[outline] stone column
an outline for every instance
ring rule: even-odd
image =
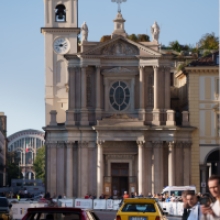
[[[152,192],[152,175],[153,159],[152,143],[151,142],[147,142],[145,145],[144,152],[145,150],[144,157],[144,166],[143,170],[144,184],[144,189],[143,191],[144,195],[147,195],[147,193]]]
[[[87,101],[87,84],[86,71],[86,67],[82,67],[81,70],[81,119],[80,124],[83,125],[87,125],[89,124],[88,119]]]
[[[162,141],[158,141],[156,142],[152,142],[154,158],[153,164],[154,162],[154,169],[153,173],[154,177],[153,179],[154,183],[153,193],[157,193],[161,191],[161,188],[162,190],[164,186],[163,181],[164,180],[163,175],[164,175],[163,168],[163,143]]]
[[[68,83],[66,84],[66,88],[68,91],[68,110],[66,112],[66,125],[75,125],[75,109],[76,101],[75,97],[76,97],[75,89],[75,85],[76,77],[75,75],[76,69],[69,67],[68,68]]]
[[[175,147],[175,184],[180,186],[184,182],[183,179],[184,168],[183,165],[183,143],[181,142],[176,142]]]
[[[169,67],[165,67],[165,109],[168,110],[170,109],[170,97],[171,95],[170,92],[171,94],[170,89],[170,69]]]
[[[96,120],[100,120],[101,118],[101,107],[100,96],[101,98],[100,94],[101,96],[100,91],[100,66],[96,66]]]
[[[57,195],[63,195],[65,192],[65,157],[64,159],[65,153],[65,143],[63,142],[58,142],[57,145],[57,157],[56,161],[57,177]]]
[[[139,195],[143,193],[143,149],[144,141],[137,141],[138,151],[138,191]]]
[[[139,120],[144,120],[144,66],[140,66],[139,69]]]
[[[72,198],[73,196],[73,145],[74,147],[73,143],[69,142],[66,145],[67,149],[66,150],[66,197],[68,198]]]
[[[50,113],[50,124],[48,125],[52,126],[56,126],[57,125],[56,114],[57,116],[57,111],[55,110],[51,110]]]
[[[47,161],[46,161],[48,168],[48,172],[49,172],[47,176],[48,176],[47,181],[47,190],[53,195],[54,193],[57,194],[57,154],[56,143],[49,143],[51,144],[47,144],[48,149],[49,149],[47,157]]]
[[[184,185],[190,185],[190,181],[191,181],[190,177],[191,163],[191,156],[190,152],[191,146],[191,142],[185,142],[183,143],[184,151],[183,159],[184,161]]]
[[[176,125],[175,118],[175,111],[171,110],[168,110],[166,111],[167,115],[166,125],[171,126],[175,126]]]
[[[175,166],[174,162],[175,158],[174,149],[174,142],[169,142],[168,145],[168,185],[170,186],[174,186],[175,182],[174,178],[175,176],[174,177],[175,173]]]
[[[155,66],[154,67],[154,104],[153,115],[153,119],[152,124],[155,125],[161,125],[161,112],[159,108],[159,92],[160,90],[159,85],[160,87],[159,82],[159,67]]]
[[[159,91],[158,93],[159,89],[159,68],[156,66],[152,67],[154,68],[154,110],[158,110],[159,108]]]
[[[104,165],[103,160],[103,145],[102,147],[103,142],[102,141],[98,141],[97,144],[97,199],[103,192],[103,169]]]
[[[201,191],[202,194],[206,193],[206,183],[207,185],[206,180],[206,171],[207,165],[206,164],[202,164],[201,166],[200,164],[201,176],[201,184],[202,182],[201,187],[202,190]]]
[[[80,197],[85,196],[88,192],[88,186],[89,182],[88,175],[88,142],[84,141],[85,142],[79,142],[78,145],[78,196]]]

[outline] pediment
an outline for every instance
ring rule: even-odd
[[[119,74],[128,73],[133,73],[134,71],[130,69],[123,67],[114,67],[114,68],[102,70],[104,71],[101,73],[105,74],[112,73],[110,74],[115,73],[121,73]]]
[[[152,50],[152,49],[147,47],[147,46],[137,43],[121,36],[107,42],[101,43],[96,46],[90,50],[85,52],[81,54],[84,55],[91,55],[110,56],[137,56],[141,54],[143,55],[143,54],[147,56],[158,56],[163,55],[157,51]]]

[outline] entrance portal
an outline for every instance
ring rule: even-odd
[[[127,163],[112,163],[111,166],[112,185],[112,190],[113,196],[114,198],[123,196],[125,190],[126,191],[129,193],[129,173],[129,164]]]

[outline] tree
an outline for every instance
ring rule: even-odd
[[[219,38],[214,35],[216,34],[212,33],[211,34],[207,33],[208,34],[203,35],[199,42],[200,48],[204,50],[217,50],[219,47]]]
[[[102,36],[102,38],[100,40],[100,42],[105,42],[111,40],[111,35],[106,35]]]
[[[129,39],[135,42],[149,42],[150,40],[149,36],[145,34],[141,34],[135,35],[137,34],[130,34],[132,35],[128,35],[128,39]]]
[[[36,178],[38,179],[42,179],[43,183],[45,179],[45,146],[42,147],[37,150],[37,152],[36,157],[33,165],[34,167],[35,172],[36,174]]]
[[[8,178],[8,184],[11,185],[11,180],[14,179],[19,179],[23,177],[19,166],[20,159],[19,152],[14,151],[12,152],[7,152],[6,155],[7,160],[6,161],[6,167]]]

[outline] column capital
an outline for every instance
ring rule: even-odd
[[[87,141],[81,141],[83,142],[78,142],[78,146],[80,146],[80,148],[88,148],[88,146],[89,142]]]
[[[145,65],[140,65],[138,66],[139,70],[143,70],[145,67]]]
[[[63,141],[57,141],[56,147],[59,148],[64,148],[65,146],[65,142]]]
[[[152,141],[152,145],[154,148],[157,147],[162,147],[163,145],[163,141]]]
[[[144,145],[145,141],[146,140],[141,140],[139,141],[140,140],[136,141],[137,145],[140,147],[142,147]]]
[[[97,146],[101,146],[100,147],[106,142],[103,140],[99,140],[96,142]]]
[[[191,148],[192,142],[188,141],[189,142],[183,142],[183,147],[186,148]]]
[[[160,67],[158,65],[154,65],[153,67],[154,71],[156,68],[156,70]]]
[[[79,67],[82,69],[85,69],[89,66],[87,65],[83,65]]]
[[[73,148],[74,144],[74,142],[66,142],[66,147],[69,148]]]
[[[101,65],[97,65],[95,66],[97,70],[100,70],[102,66]]]

